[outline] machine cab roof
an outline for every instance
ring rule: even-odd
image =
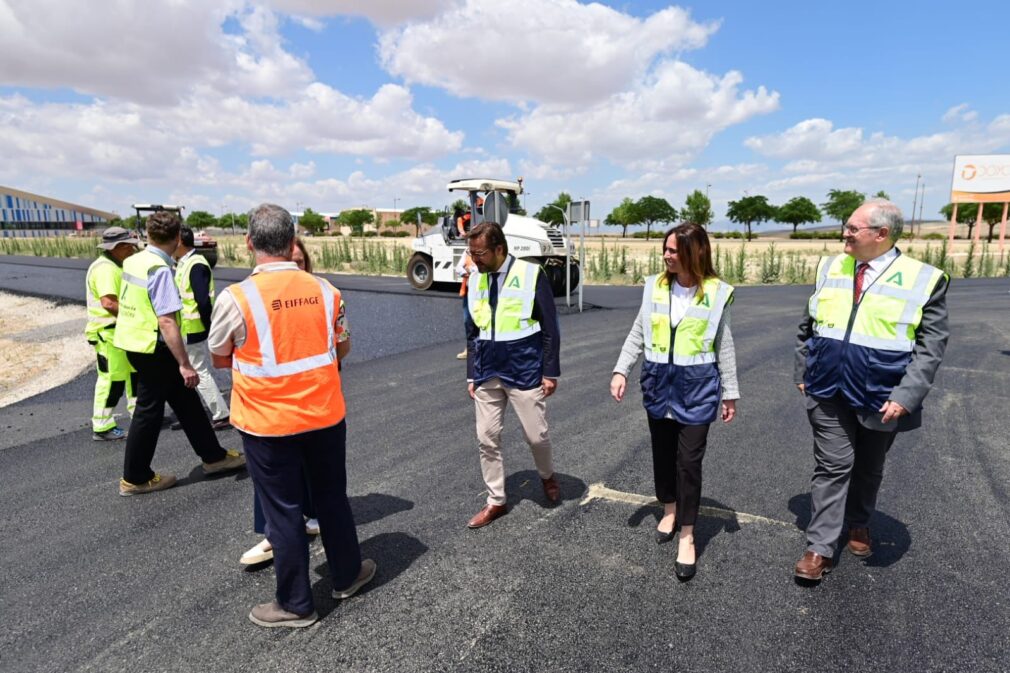
[[[515,194],[522,194],[523,190],[522,179],[516,181],[512,181],[484,178],[471,178],[469,179],[462,179],[449,182],[447,188],[450,191],[473,191],[488,192],[493,191],[506,192],[511,192]]]

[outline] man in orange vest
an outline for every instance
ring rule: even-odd
[[[377,564],[368,558],[362,561],[353,516],[346,493],[345,444],[346,436],[345,413],[338,362],[351,348],[339,319],[340,293],[328,281],[300,270],[292,260],[296,233],[290,214],[279,206],[264,203],[249,214],[247,244],[258,264],[247,279],[224,290],[214,306],[208,343],[216,366],[232,368],[231,422],[241,433],[253,482],[263,507],[267,534],[273,547],[277,585],[276,600],[253,607],[248,618],[264,627],[305,627],[317,621],[309,580],[309,553],[303,517],[303,481],[307,476],[329,565],[334,599],[349,598],[374,576]]]

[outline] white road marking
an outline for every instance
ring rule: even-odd
[[[661,505],[654,497],[620,491],[606,487],[601,481],[590,485],[588,490],[580,505],[584,505],[594,500],[602,500],[625,503],[635,505],[660,507]],[[756,515],[726,509],[702,506],[698,509],[700,515],[732,520],[741,523],[761,523],[796,529],[795,523],[782,521]]]

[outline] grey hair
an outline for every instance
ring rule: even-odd
[[[251,210],[248,215],[248,232],[254,251],[267,255],[277,257],[290,257],[295,236],[295,230],[292,218],[289,212],[283,208],[274,204],[264,203]]]
[[[869,226],[877,228],[887,228],[890,241],[895,244],[902,235],[904,224],[902,212],[893,202],[882,198],[875,198],[865,201],[863,205],[871,205],[872,209],[868,217]]]

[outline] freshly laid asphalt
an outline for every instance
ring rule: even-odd
[[[301,631],[256,628],[246,617],[250,606],[272,598],[273,569],[243,571],[237,558],[258,539],[251,531],[251,484],[246,474],[207,479],[181,433],[163,432],[154,469],[179,475],[179,487],[147,497],[117,497],[123,445],[92,442],[88,426],[92,380],[87,373],[68,385],[0,410],[0,615],[0,670],[5,671],[802,671],[1010,671],[1010,559],[1010,431],[1006,400],[1010,385],[1010,281],[955,280],[949,294],[952,334],[948,353],[926,405],[924,429],[899,436],[891,453],[873,527],[875,554],[864,561],[842,552],[837,569],[816,587],[793,581],[792,566],[802,552],[812,465],[811,438],[800,395],[791,383],[793,335],[809,287],[741,287],[732,310],[742,396],[737,421],[712,426],[705,463],[704,514],[698,525],[699,571],[692,581],[681,585],[672,573],[677,544],[655,544],[650,452],[641,397],[633,381],[622,405],[608,398],[609,375],[638,304],[640,288],[586,288],[590,311],[562,315],[562,379],[548,409],[563,503],[549,508],[512,412],[504,433],[510,514],[485,529],[470,531],[464,524],[483,504],[471,404],[465,393],[463,364],[453,358],[462,346],[460,307],[451,292],[416,293],[401,280],[335,276],[347,299],[353,346],[343,379],[348,408],[348,488],[364,554],[379,562],[376,580],[352,600],[334,602],[320,543],[310,543],[319,623]],[[81,301],[84,262],[0,258],[0,289]],[[586,500],[594,483],[629,495]],[[241,279],[244,271],[218,270],[221,281]],[[221,441],[238,448],[238,435],[227,430]]]

